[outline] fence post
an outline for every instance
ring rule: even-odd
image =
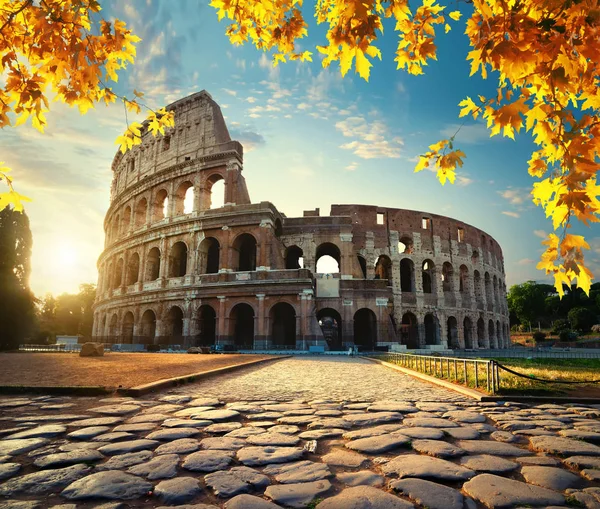
[[[478,388],[478,361],[476,360],[474,360],[475,378],[475,387]]]
[[[464,376],[465,386],[468,386],[467,366],[467,361],[465,360],[463,360],[464,368]]]
[[[486,364],[487,370],[487,375],[486,379],[487,383],[487,391],[489,394],[490,390],[490,362],[489,360]]]

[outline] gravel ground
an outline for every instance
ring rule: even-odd
[[[109,353],[100,358],[80,357],[76,354],[66,353],[0,353],[0,385],[47,386],[58,386],[69,385],[80,386],[131,387],[167,378],[187,375],[270,357],[270,356],[231,354],[208,354],[200,355],[178,354],[126,353]]]

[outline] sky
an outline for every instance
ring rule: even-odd
[[[325,69],[314,46],[325,44],[325,27],[316,25],[309,1],[304,10],[309,26],[309,36],[301,40],[299,49],[313,51],[313,62],[292,62],[273,67],[270,56],[249,45],[235,47],[225,35],[226,21],[218,22],[216,11],[204,0],[103,0],[103,17],[124,20],[142,40],[138,46],[136,64],[121,72],[115,91],[131,96],[134,88],[145,93],[144,101],[154,109],[204,89],[221,105],[231,136],[245,145],[244,172],[252,202],[271,201],[290,218],[317,207],[327,216],[331,204],[353,203],[419,210],[453,217],[486,231],[502,245],[508,286],[530,280],[547,281],[547,277],[535,267],[543,248],[541,241],[552,228],[541,209],[534,206],[529,195],[533,180],[527,173],[527,162],[534,147],[528,134],[522,131],[515,141],[497,136],[491,139],[484,123],[468,120],[455,138],[455,145],[468,155],[454,185],[441,186],[431,171],[413,172],[419,154],[426,152],[430,144],[451,136],[461,124],[458,103],[467,96],[492,95],[495,90],[494,74],[487,81],[469,77],[468,40],[463,33],[465,15],[449,34],[437,33],[438,60],[425,68],[425,76],[411,76],[397,69],[393,60],[397,38],[390,23],[378,43],[383,59],[374,63],[368,84],[351,70],[343,79],[336,63]],[[13,169],[16,189],[34,200],[26,207],[34,238],[30,286],[37,296],[77,291],[79,284],[97,281],[96,262],[104,246],[103,217],[109,205],[112,160],[118,147],[114,141],[127,127],[122,105],[100,106],[84,115],[56,101],[52,103],[45,135],[28,126],[4,129],[0,134],[0,159]],[[600,275],[600,226],[575,231],[586,235],[592,250],[586,254],[587,265]],[[466,16],[471,5],[459,3],[458,7]]]

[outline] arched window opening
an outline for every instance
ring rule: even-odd
[[[146,310],[142,316],[141,321],[141,341],[145,344],[150,344],[154,343],[155,338],[156,322],[156,318],[155,313],[151,310]]]
[[[454,280],[453,267],[449,262],[445,262],[442,267],[442,276],[443,292],[454,292]]]
[[[146,266],[146,274],[145,281],[154,281],[160,277],[160,272],[161,256],[160,251],[157,247],[153,247],[149,252],[147,257]]]
[[[320,245],[319,245],[316,251],[316,272],[321,274],[326,273],[340,273],[340,264],[341,256],[339,248],[335,244],[329,243],[325,243]]]
[[[414,292],[414,264],[411,260],[407,258],[403,258],[400,263],[401,290],[403,292]]]
[[[218,240],[212,237],[207,237],[201,243],[199,249],[199,265],[201,274],[211,274],[218,273],[219,269],[220,246]]]
[[[300,247],[294,245],[287,248],[285,254],[285,269],[297,269],[304,268],[304,264],[303,251]]]
[[[129,231],[130,226],[131,222],[131,216],[132,212],[130,206],[127,206],[123,214],[121,232],[123,232],[123,234],[127,234]]]
[[[357,255],[357,257],[363,278],[364,279],[368,278],[367,277],[367,266],[366,259],[362,256],[361,255]]]
[[[464,264],[460,266],[459,292],[463,293],[469,293],[468,276],[468,268]]]
[[[389,257],[385,255],[381,255],[378,259],[375,266],[375,279],[380,279],[388,281],[388,285],[392,285],[392,263]]]
[[[210,179],[207,183],[210,195],[208,200],[208,204],[210,209],[215,209],[222,208],[225,203],[225,181],[220,175],[216,175]]]
[[[407,345],[408,349],[419,349],[418,324],[417,319],[415,315],[409,312],[410,313],[406,313],[402,316],[401,329],[401,343]]]
[[[476,250],[475,249],[472,253],[471,260],[472,264],[474,265],[478,263],[479,261],[479,252]]]
[[[114,282],[114,288],[118,288],[122,285],[123,281],[122,279],[123,275],[123,269],[124,263],[122,258],[120,259],[119,259],[116,265],[116,268],[114,276],[115,277]]]
[[[135,218],[134,220],[136,228],[139,228],[146,224],[147,208],[148,206],[146,198],[142,198],[137,204],[135,210]]]
[[[100,328],[97,332],[97,335],[103,337],[106,335],[106,316],[103,316],[103,317],[100,323]]]
[[[105,274],[105,287],[109,290],[113,290],[114,288],[114,281],[115,281],[113,269],[113,262],[110,262],[108,266],[107,270]]]
[[[166,190],[162,189],[156,194],[154,203],[153,212],[153,221],[159,221],[167,217],[168,217],[168,209],[169,201],[168,194]]]
[[[175,243],[171,248],[170,259],[169,277],[181,277],[186,275],[187,271],[187,262],[188,252],[187,247],[185,243],[180,241]]]
[[[469,317],[465,317],[463,323],[463,329],[465,345],[465,348],[469,349],[473,349],[473,326],[472,322]]]
[[[493,298],[492,283],[490,275],[488,272],[485,272],[484,277],[485,288],[486,300],[488,308],[490,311],[493,307]]]
[[[436,289],[435,286],[435,268],[433,262],[430,260],[424,260],[422,267],[422,284],[424,293],[434,293]]]
[[[436,318],[431,314],[426,314],[424,319],[425,337],[425,341],[426,345],[434,345],[439,344],[439,338],[438,323]]]
[[[123,319],[121,343],[129,344],[133,343],[134,316],[132,312],[127,312]]]
[[[139,280],[139,272],[140,258],[138,252],[132,254],[129,258],[128,262],[127,275],[127,279],[126,283],[128,286],[137,283]]]
[[[237,253],[237,260],[236,271],[256,271],[256,252],[257,248],[256,239],[251,234],[245,233],[238,236],[235,240],[232,247],[235,253]]]
[[[496,343],[495,348],[502,348],[502,332],[503,330],[499,321],[497,321],[496,324],[496,330],[495,328],[496,334]]]
[[[254,309],[249,305],[244,303],[240,303],[233,308],[230,314],[230,335],[234,341],[235,346],[239,348],[252,348],[254,339]]]
[[[276,304],[272,307],[270,312],[271,334],[272,344],[274,348],[280,347],[291,348],[296,348],[296,315],[294,307],[287,303],[281,302]]]
[[[196,336],[196,346],[210,346],[215,344],[216,340],[216,312],[210,305],[201,305],[198,311],[198,319],[197,328],[198,332]]]
[[[497,344],[495,332],[495,326],[493,320],[489,320],[488,325],[488,339],[490,347],[491,348],[497,348]]]
[[[179,185],[175,194],[175,214],[178,215],[188,214],[193,211],[194,203],[194,190],[192,182],[186,181]]]
[[[398,245],[398,253],[401,254],[411,254],[413,251],[413,239],[407,236],[404,236],[399,240]]]
[[[479,318],[477,322],[477,331],[478,347],[480,348],[484,348],[485,346],[485,326],[483,318]]]
[[[354,344],[359,347],[359,350],[370,351],[374,351],[377,343],[377,319],[375,313],[366,307],[357,311],[354,316]]]
[[[450,316],[447,321],[447,342],[450,349],[456,349],[460,348],[458,337],[458,325],[457,320],[454,316]]]
[[[177,306],[173,306],[169,311],[167,318],[167,330],[171,339],[176,340],[181,340],[183,337],[183,311]]]
[[[328,344],[330,350],[342,350],[342,322],[340,312],[330,308],[325,308],[317,311],[317,319],[324,337]]]
[[[110,340],[110,342],[114,342],[118,341],[118,317],[116,313],[112,315],[109,325],[108,335]]]
[[[118,239],[119,237],[120,217],[121,216],[117,215],[113,222],[112,227],[111,239],[114,241]]]
[[[283,228],[281,220],[278,217],[275,221],[274,229],[274,233],[276,237],[280,237],[281,236],[283,232]]]

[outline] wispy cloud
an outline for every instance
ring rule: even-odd
[[[353,141],[340,145],[340,148],[350,150],[359,157],[364,159],[381,158],[399,158],[401,155],[401,149],[403,142],[401,138],[391,136],[387,127],[383,122],[378,120],[369,122],[362,116],[349,116],[346,119],[339,121],[335,124],[336,129],[340,131],[344,137],[354,138]]]
[[[523,204],[531,199],[528,189],[512,188],[510,187],[503,191],[498,191],[498,194],[505,199],[512,205],[519,205]]]
[[[358,163],[354,162],[352,162],[344,168],[347,171],[355,171],[358,167]]]
[[[547,233],[543,230],[534,230],[533,232],[535,236],[539,237],[540,238],[544,238],[544,240],[547,236]]]
[[[261,134],[254,131],[248,128],[239,128],[238,127],[230,129],[230,134],[232,138],[240,142],[243,146],[245,152],[249,152],[261,146],[264,146],[266,142],[264,138]]]
[[[526,265],[530,265],[536,262],[532,259],[528,258],[526,258],[519,260],[517,263],[517,265],[525,266]]]
[[[520,216],[520,214],[516,212],[510,211],[502,211],[501,213],[507,216],[515,218],[519,218]]]
[[[446,138],[449,138],[457,134],[455,139],[457,144],[463,143],[468,144],[477,144],[483,142],[489,142],[490,140],[489,131],[484,123],[477,123],[469,125],[450,124],[440,131],[440,134]]]

